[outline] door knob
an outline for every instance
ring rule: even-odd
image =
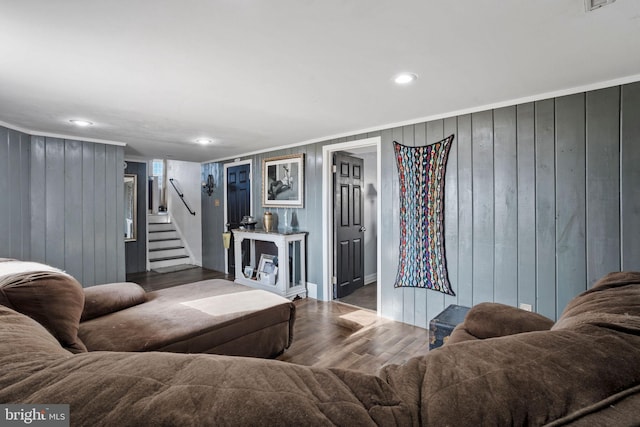
[[[365,226],[361,226],[359,230],[361,232],[362,232],[366,231],[366,227]]]

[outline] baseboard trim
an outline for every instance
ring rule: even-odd
[[[366,276],[365,275],[364,281],[365,285],[367,285],[369,284],[377,281],[377,272],[374,273]]]
[[[307,297],[315,299],[319,299],[317,297],[317,293],[318,285],[314,283],[308,282],[307,283]]]

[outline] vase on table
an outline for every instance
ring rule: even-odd
[[[273,214],[270,212],[266,212],[264,213],[263,222],[263,227],[266,232],[270,232],[273,231]]]

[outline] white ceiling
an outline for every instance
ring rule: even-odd
[[[180,1],[166,0],[0,0],[0,121],[23,131],[91,140],[127,143],[126,155],[200,161],[227,158],[272,147],[296,144],[455,112],[604,82],[640,80],[640,0],[619,0],[608,6],[586,14],[583,0],[191,0]],[[390,78],[401,70],[419,74],[419,80],[407,88],[394,85]],[[96,123],[90,128],[75,128],[67,120],[80,117]],[[192,142],[203,135],[216,141],[206,148]]]

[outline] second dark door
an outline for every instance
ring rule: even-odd
[[[251,183],[250,180],[250,164],[243,164],[227,168],[227,218],[229,230],[238,228],[243,217],[250,214]],[[228,270],[231,275],[235,274],[235,263],[233,234],[232,233],[230,248],[228,251]],[[243,243],[243,265],[248,264],[249,250],[249,240]]]

